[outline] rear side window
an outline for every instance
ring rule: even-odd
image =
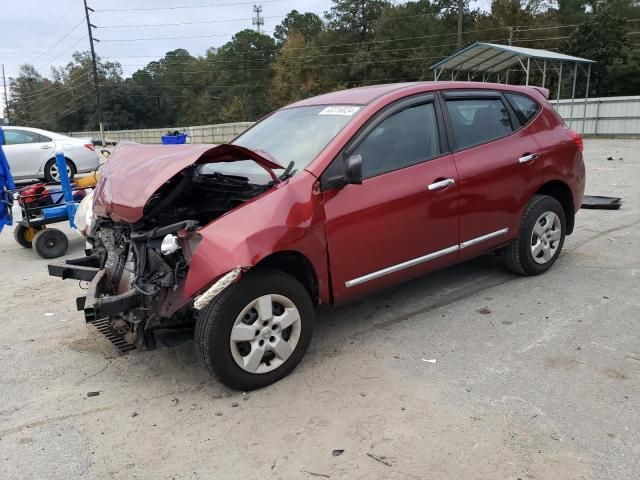
[[[510,93],[506,93],[505,95],[520,118],[523,124],[529,123],[539,110],[540,106],[534,101],[527,96]]]
[[[360,144],[352,154],[361,154],[363,161],[363,177],[368,178],[410,166],[433,158],[439,155],[438,133],[433,102],[404,109],[383,120]]]
[[[510,134],[513,130],[509,112],[500,98],[483,98],[481,99],[447,99],[446,104],[452,125],[457,148],[466,148],[484,143]]]
[[[19,130],[4,130],[5,138],[5,144],[8,145],[24,144],[29,143],[37,143],[40,141],[38,139],[39,135],[35,133]]]

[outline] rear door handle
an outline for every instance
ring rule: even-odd
[[[532,154],[527,154],[523,156],[518,159],[518,162],[522,164],[524,163],[528,163],[538,158],[538,154],[534,153],[530,153]]]
[[[50,149],[53,147],[48,145],[44,145],[39,148],[44,149]]]
[[[427,187],[429,191],[433,191],[442,189],[455,184],[455,180],[453,178],[449,178],[447,179],[441,180],[428,185]]]

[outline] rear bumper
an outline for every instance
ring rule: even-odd
[[[102,318],[116,316],[143,306],[143,295],[133,288],[118,295],[105,296],[105,270],[95,266],[99,261],[99,257],[95,255],[68,260],[63,264],[52,264],[48,266],[49,275],[59,277],[63,279],[72,279],[90,282],[85,296],[77,297],[76,302],[78,311],[83,311],[87,322],[91,323]]]

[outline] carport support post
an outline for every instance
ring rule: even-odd
[[[59,151],[55,153],[55,159],[59,174],[60,182],[67,210],[69,223],[72,228],[76,228],[74,221],[76,206],[73,196],[70,180],[68,174],[66,161],[63,152]]]
[[[546,72],[547,62],[545,58],[543,65],[543,70],[542,85],[543,89],[545,87],[546,79]]]
[[[527,60],[526,77],[526,83],[527,87],[529,85],[530,69],[530,57],[528,57]]]
[[[560,109],[559,108],[559,102],[561,91],[562,73],[563,67],[563,63],[560,63],[559,73],[558,84],[557,92],[556,105],[556,110]]]
[[[576,62],[574,65],[573,79],[572,92],[571,103],[570,112],[569,119],[570,117],[569,125],[572,126],[573,122],[573,114],[575,95],[576,84],[578,63]]]
[[[590,81],[591,68],[591,64],[588,64],[587,73],[587,78],[585,96],[584,104],[583,119],[583,123],[582,132],[580,133],[584,134],[586,129],[586,125],[587,111],[589,95]]]

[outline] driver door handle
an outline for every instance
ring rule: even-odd
[[[518,159],[518,162],[522,164],[524,163],[528,163],[538,158],[538,154],[534,153],[530,153],[524,155]]]
[[[449,178],[447,179],[441,180],[428,185],[427,187],[429,191],[433,191],[442,189],[455,184],[455,180],[453,178]]]

